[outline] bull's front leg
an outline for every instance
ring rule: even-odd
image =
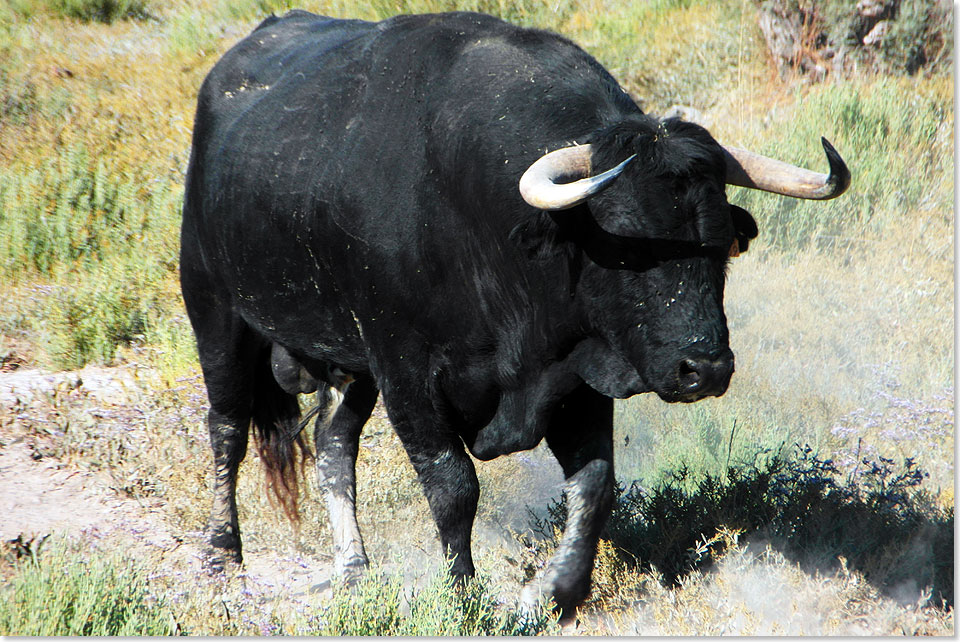
[[[566,397],[554,413],[547,436],[548,445],[562,466],[566,480],[567,518],[559,546],[541,576],[530,583],[524,590],[523,601],[528,604],[535,603],[541,597],[552,596],[563,620],[570,621],[575,617],[576,608],[589,593],[598,540],[611,510],[614,496],[614,478],[612,433],[613,419],[613,401],[584,385]]]
[[[447,427],[437,425],[429,421],[408,422],[402,420],[394,422],[395,429],[412,463],[425,494],[437,527],[444,554],[452,559],[451,574],[458,579],[473,576],[475,571],[471,549],[471,534],[479,497],[479,484],[473,463],[467,454],[459,437]]]

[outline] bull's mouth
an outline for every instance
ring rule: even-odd
[[[664,401],[670,403],[692,403],[714,396],[718,397],[723,395],[725,391],[717,393],[709,393],[699,392],[682,394],[675,391],[669,391],[655,390],[656,394]]]
[[[622,399],[653,390],[663,400],[669,403],[692,403],[708,397],[724,395],[734,371],[734,355],[727,346],[710,352],[687,351],[676,361],[676,365],[665,374],[660,374],[660,385],[647,373],[630,362],[606,343],[595,339],[589,339],[580,343],[571,354],[570,359],[578,375],[590,386],[605,396]]]

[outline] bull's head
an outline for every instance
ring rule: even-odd
[[[582,250],[577,295],[589,322],[593,340],[580,375],[599,391],[618,398],[653,389],[666,401],[692,401],[725,393],[734,369],[723,305],[725,267],[730,258],[746,250],[758,228],[748,212],[726,201],[725,184],[740,185],[798,198],[827,199],[840,195],[849,185],[851,175],[840,156],[825,139],[821,140],[830,164],[830,174],[819,174],[737,148],[720,146],[703,127],[677,120],[638,119],[593,134],[590,143],[551,151],[532,164],[520,180],[520,192],[528,204],[552,214],[564,237]],[[595,174],[593,168],[612,168]]]

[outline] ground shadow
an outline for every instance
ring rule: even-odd
[[[842,556],[848,569],[860,572],[881,593],[899,601],[905,599],[904,587],[931,588],[928,605],[947,608],[953,606],[954,518],[952,507],[944,508],[922,487],[925,474],[910,459],[898,465],[891,460],[863,461],[854,473],[841,474],[831,461],[821,459],[808,447],[796,447],[795,452],[759,457],[753,464],[730,468],[722,475],[694,475],[682,467],[649,489],[638,483],[618,486],[616,502],[604,536],[624,554],[625,561],[646,570],[654,567],[667,585],[676,587],[690,571],[708,569],[730,543],[717,533],[737,531],[742,538],[758,534],[771,541],[786,558],[808,568],[837,567]],[[566,509],[563,499],[550,506],[546,517],[535,525],[545,534],[564,522]]]

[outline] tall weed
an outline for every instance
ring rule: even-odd
[[[175,246],[162,247],[171,239],[168,229],[177,223],[181,190],[164,181],[145,186],[129,177],[113,173],[103,158],[93,163],[83,147],[65,149],[59,157],[47,160],[42,167],[24,172],[0,170],[0,224],[4,231],[0,248],[0,272],[9,278],[31,273],[50,276],[63,267],[90,270],[107,258],[143,249],[144,243],[167,251],[166,260],[170,263]]]
[[[200,10],[182,10],[169,17],[166,22],[165,33],[167,49],[175,56],[205,56],[215,51],[222,35],[215,27],[207,12]]]
[[[94,164],[83,147],[74,147],[36,169],[24,172],[0,170],[0,273],[11,282],[39,279],[57,284],[47,287],[32,288],[25,306],[35,312],[31,326],[41,339],[50,364],[61,368],[79,367],[88,362],[109,362],[120,345],[144,339],[149,317],[161,318],[177,303],[175,294],[177,243],[176,227],[182,190],[161,179],[145,189],[130,178],[110,173],[103,158]]]

